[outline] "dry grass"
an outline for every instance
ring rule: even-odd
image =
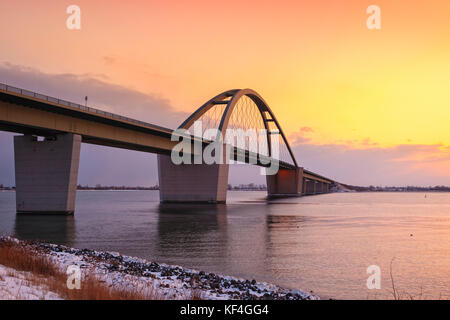
[[[391,294],[392,293],[394,300],[400,300],[401,298],[399,293],[396,288],[394,278],[393,276],[392,265],[395,258],[395,257],[391,259],[390,266],[390,275],[392,290]]]
[[[83,279],[81,289],[77,290],[70,290],[67,286],[67,275],[54,264],[48,256],[44,255],[23,247],[13,242],[4,242],[0,242],[0,264],[18,271],[29,272],[26,276],[26,281],[31,284],[41,288],[47,292],[51,291],[57,294],[64,299],[77,300],[138,300],[151,299],[153,300],[162,298],[153,287],[144,287],[136,285],[128,286],[135,289],[128,289],[116,288],[109,286],[103,281],[88,273]]]
[[[205,299],[204,296],[203,292],[200,290],[192,290],[190,299],[193,300],[203,300]]]
[[[423,286],[420,286],[420,290],[419,293],[415,294],[415,295],[408,292],[399,290],[395,283],[394,277],[393,274],[393,268],[392,266],[395,259],[395,257],[391,259],[390,266],[390,274],[391,286],[392,290],[390,290],[390,294],[391,293],[394,300],[424,300],[425,298],[423,292]],[[438,299],[436,300],[441,300],[442,298],[442,293],[440,293]]]
[[[420,287],[420,292],[418,295],[414,295],[407,292],[401,292],[396,286],[393,274],[393,268],[392,266],[395,259],[395,257],[391,259],[390,266],[390,275],[391,285],[392,291],[390,291],[392,295],[394,300],[403,300],[407,299],[412,300],[422,300],[423,296],[423,289],[424,288]]]
[[[2,242],[0,245],[0,263],[8,267],[18,270],[32,273],[37,275],[46,276],[50,277],[58,275],[58,271],[47,257],[46,257],[32,253],[31,251],[19,246],[15,245],[14,243]]]

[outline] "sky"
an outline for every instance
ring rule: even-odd
[[[171,1],[61,0],[29,1],[18,0],[0,2],[0,82],[81,103],[86,94],[92,106],[173,128],[203,103],[222,91],[235,88],[253,88],[267,101],[288,137],[300,165],[345,183],[360,185],[450,185],[450,2],[445,0],[423,1],[384,0],[248,1]],[[153,185],[157,183],[155,155],[83,144],[79,180],[83,184]],[[0,184],[14,185],[12,134],[0,132]],[[231,170],[230,183],[265,182],[256,170],[240,166]],[[81,30],[68,30],[66,8],[74,3],[81,8]],[[368,5],[378,5],[381,11],[381,30],[369,30],[366,25]]]

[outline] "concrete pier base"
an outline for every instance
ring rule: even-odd
[[[164,203],[173,202],[196,203],[225,203],[226,199],[228,182],[228,164],[186,164],[174,165],[170,156],[162,155],[158,155],[158,168],[160,192],[160,201]]]
[[[306,179],[305,180],[305,195],[314,195],[316,192],[315,188],[316,182],[312,180]]]
[[[300,196],[302,195],[303,183],[303,168],[298,168],[294,170],[290,169],[282,169],[280,168],[277,174],[273,175],[268,175],[266,178],[268,194],[268,197],[279,197]]]
[[[16,185],[16,203],[17,213],[48,214],[74,214],[81,141],[81,136],[73,134],[61,134],[51,138],[47,138],[43,141],[38,141],[37,137],[28,135],[14,137],[15,172]]]

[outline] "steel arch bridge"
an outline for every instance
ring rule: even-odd
[[[228,183],[228,163],[206,164],[207,163],[174,165],[170,156],[177,144],[173,139],[174,130],[57,98],[0,83],[0,130],[21,134],[14,137],[14,147],[17,212],[30,213],[73,214],[75,207],[75,203],[81,143],[86,143],[158,154],[158,172],[161,202],[209,202],[216,203],[225,202]],[[299,166],[286,137],[274,114],[262,97],[252,89],[236,89],[224,92],[212,98],[197,110],[180,125],[179,129],[190,129],[198,119],[204,125],[202,129],[218,129],[222,137],[226,136],[229,129],[263,129],[265,134],[257,135],[258,146],[266,144],[266,149],[254,151],[247,144],[241,145],[232,140],[233,157],[243,151],[245,155],[244,162],[258,158],[277,160],[279,170],[274,174],[266,176],[268,196],[298,196],[310,194],[327,193],[336,182]],[[260,162],[248,161],[249,163],[267,167],[267,161]],[[213,141],[204,141],[202,132],[202,142],[205,147]],[[38,136],[45,138],[38,141]]]
[[[328,192],[334,181],[306,170],[299,166],[286,137],[276,117],[266,102],[258,93],[251,89],[234,89],[220,93],[202,105],[179,126],[179,130],[189,130],[193,128],[196,122],[200,121],[202,125],[200,135],[194,132],[194,138],[202,138],[204,133],[208,129],[217,129],[223,141],[226,141],[226,136],[229,129],[256,130],[264,130],[265,134],[257,137],[258,143],[267,146],[266,150],[254,152],[249,149],[248,140],[243,147],[236,144],[236,140],[230,141],[233,148],[232,158],[240,152],[245,153],[245,162],[249,163],[252,158],[264,158],[271,161],[276,160],[279,169],[277,173],[266,177],[269,196],[295,196]],[[201,202],[225,202],[228,182],[228,164],[173,165],[168,156],[159,156],[158,161],[160,177],[160,196],[162,202],[184,202],[188,201]],[[266,166],[267,161],[261,162],[257,161],[251,164]]]
[[[265,137],[256,136],[258,140],[265,139],[262,144],[260,140],[257,145],[263,145],[267,147],[264,153],[253,154],[253,157],[263,157],[269,160],[274,158],[278,163],[279,167],[289,169],[294,169],[298,167],[298,164],[287,139],[281,127],[274,114],[266,102],[258,93],[251,89],[235,89],[226,91],[214,97],[208,101],[199,108],[180,125],[179,129],[190,130],[196,121],[201,121],[203,125],[203,132],[207,129],[217,129],[222,134],[222,138],[225,142],[227,133],[229,129],[242,129],[242,132],[249,130],[264,130]],[[235,148],[233,155],[235,156],[240,150],[246,153],[246,161],[247,163],[252,153],[248,148],[248,141],[246,141],[245,150],[241,150],[234,140],[231,145]]]

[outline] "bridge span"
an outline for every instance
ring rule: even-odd
[[[0,130],[23,134],[14,138],[16,193],[17,213],[25,213],[74,214],[75,202],[81,142],[153,153],[158,154],[158,169],[160,188],[160,198],[162,202],[198,202],[221,203],[225,202],[228,182],[228,164],[173,164],[170,157],[173,148],[178,142],[171,139],[174,130],[22,89],[0,84]],[[200,120],[207,125],[204,129],[214,127],[224,132],[229,128],[259,128],[266,129],[268,135],[261,137],[267,141],[268,154],[256,154],[248,149],[244,150],[236,145],[232,145],[232,157],[243,151],[247,162],[254,158],[257,165],[266,166],[259,159],[272,159],[276,156],[272,149],[276,140],[281,143],[281,150],[277,161],[279,168],[277,174],[266,176],[269,197],[298,196],[329,192],[335,181],[304,169],[298,165],[287,140],[273,113],[263,99],[251,89],[237,90],[225,91],[208,101],[189,117],[179,128],[190,129],[196,120]],[[211,142],[201,141],[204,147]],[[193,137],[192,142],[196,141],[199,137]],[[44,136],[44,140],[37,139]]]

